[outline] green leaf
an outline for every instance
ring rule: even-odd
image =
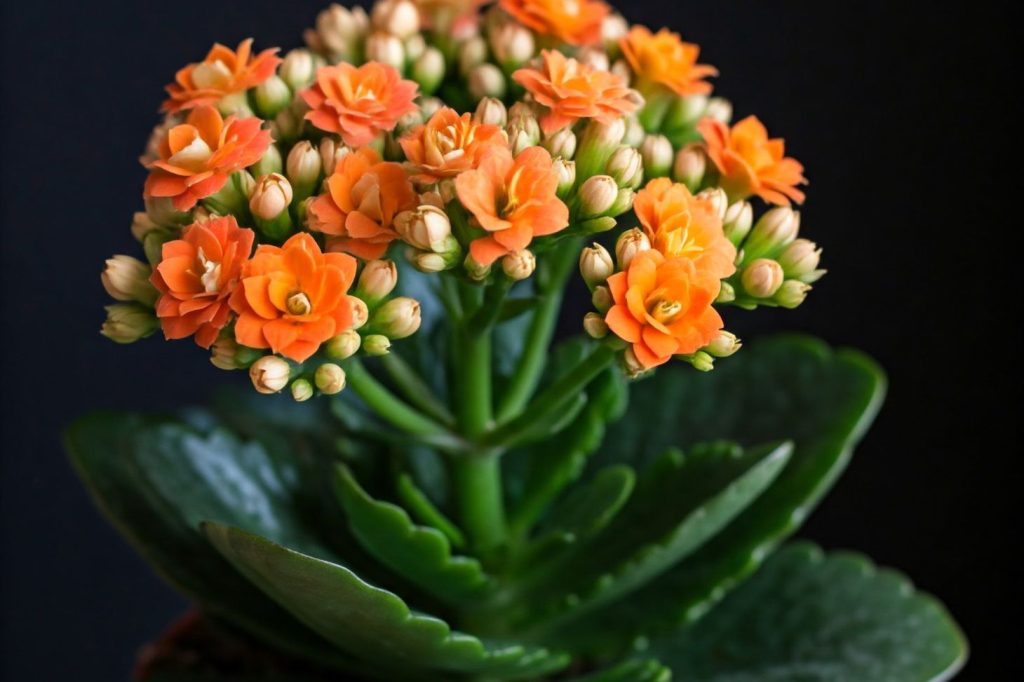
[[[934,681],[950,679],[967,659],[967,643],[943,606],[930,595],[918,593],[904,576],[889,570],[878,570],[866,557],[845,553],[826,555],[815,547],[802,544],[781,549],[753,576],[698,623],[654,644],[651,651],[671,666],[677,679],[695,682],[843,682],[850,680],[894,681]]]
[[[650,659],[634,659],[626,661],[611,668],[584,676],[571,678],[572,682],[671,682],[673,678],[673,671],[656,660]]]
[[[396,494],[415,519],[421,523],[434,527],[445,535],[453,547],[461,549],[468,545],[464,533],[436,507],[425,492],[418,487],[412,477],[407,474],[400,474],[396,483]]]
[[[416,526],[402,507],[375,500],[363,490],[347,468],[338,466],[335,478],[337,495],[347,514],[352,532],[365,549],[390,569],[425,590],[432,596],[450,603],[459,603],[479,597],[493,587],[493,580],[485,573],[476,559],[467,557],[453,557],[448,539],[441,531],[431,527]]]
[[[211,523],[202,525],[203,531],[212,544],[252,582],[310,628],[343,650],[371,661],[391,662],[411,668],[487,675],[495,679],[522,679],[541,676],[558,670],[569,664],[568,656],[541,648],[496,644],[489,646],[475,637],[451,630],[445,622],[433,617],[415,613],[395,594],[366,583],[348,568],[293,551],[236,528]]]

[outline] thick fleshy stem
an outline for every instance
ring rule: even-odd
[[[410,435],[428,437],[447,437],[451,435],[444,427],[407,404],[392,393],[384,386],[376,380],[357,358],[350,358],[345,364],[348,386],[358,394],[365,404],[383,419]]]
[[[381,357],[381,362],[391,379],[411,405],[447,427],[454,427],[454,417],[415,370],[399,355],[395,353],[390,353]]]

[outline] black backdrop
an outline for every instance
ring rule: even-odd
[[[973,641],[967,679],[1004,679],[1020,600],[1008,553],[1019,542],[1019,477],[1015,470],[1021,401],[1017,353],[1021,350],[1019,175],[1021,96],[1015,74],[1023,64],[1009,2],[831,2],[740,0],[674,3],[643,0],[622,7],[629,18],[656,26],[668,24],[704,46],[706,60],[721,68],[717,91],[733,99],[739,116],[756,111],[806,165],[812,182],[803,225],[822,244],[831,274],[795,313],[729,317],[748,337],[781,327],[813,332],[836,344],[857,346],[876,356],[891,374],[889,402],[846,475],[802,533],[830,548],[857,548],[912,575],[920,586],[944,598]],[[156,340],[120,348],[97,335],[105,297],[96,277],[105,256],[134,248],[127,227],[139,201],[143,172],[135,162],[161,101],[161,87],[181,64],[201,57],[210,43],[256,36],[258,46],[295,46],[320,7],[318,0],[144,3],[50,1],[4,3],[2,106],[2,361],[2,636],[0,674],[11,680],[125,680],[135,648],[183,608],[183,601],[162,585],[98,515],[71,471],[59,444],[59,429],[77,414],[96,407],[170,407],[201,400],[225,378],[189,343],[166,344]]]

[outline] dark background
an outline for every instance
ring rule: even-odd
[[[770,329],[799,329],[870,352],[889,370],[890,399],[845,476],[802,533],[830,548],[858,548],[912,576],[920,587],[943,597],[972,640],[973,656],[964,679],[1008,679],[1020,603],[1016,578],[1020,533],[1018,450],[1022,401],[1018,373],[1021,346],[1019,177],[1022,55],[1011,3],[740,1],[634,2],[622,6],[628,18],[655,26],[669,25],[703,46],[705,59],[721,69],[717,90],[734,101],[738,116],[756,112],[806,165],[812,182],[803,221],[807,232],[823,245],[830,274],[798,312],[729,319],[749,337]],[[0,675],[13,681],[50,680],[114,681],[126,679],[135,649],[184,608],[184,602],[158,581],[97,513],[68,465],[60,443],[60,427],[84,411],[100,407],[172,407],[203,400],[224,378],[193,345],[156,340],[120,348],[97,335],[106,298],[97,278],[104,257],[136,250],[127,228],[140,200],[143,172],[136,161],[162,100],[162,86],[182,64],[201,58],[210,44],[256,36],[258,46],[295,46],[321,6],[321,1],[122,3],[51,1],[4,3],[0,163],[2,202],[3,415]]]

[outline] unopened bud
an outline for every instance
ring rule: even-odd
[[[303,117],[295,111],[295,107],[286,107],[279,112],[273,119],[270,126],[271,132],[274,139],[279,141],[284,140],[291,140],[297,137],[301,131],[304,121]]]
[[[463,264],[468,277],[475,281],[482,281],[488,277],[491,271],[491,266],[482,264],[475,260],[471,252],[466,255]]]
[[[171,199],[163,197],[147,197],[144,201],[146,215],[156,224],[160,226],[176,226],[187,225],[190,221],[190,213],[179,211],[174,206]]]
[[[433,115],[446,106],[442,100],[436,97],[424,97],[420,99],[419,107],[424,121],[429,120]]]
[[[604,283],[615,271],[614,263],[610,254],[602,245],[595,243],[591,246],[584,248],[581,253],[579,263],[580,272],[587,286],[592,289],[596,286]]]
[[[147,234],[161,228],[144,212],[135,212],[133,216],[131,227],[131,232],[134,238],[139,242],[143,242]]]
[[[749,201],[739,201],[730,205],[723,220],[723,230],[725,235],[734,245],[738,246],[746,237],[749,233],[751,229],[753,221],[753,208]]]
[[[391,34],[377,31],[368,37],[365,48],[367,60],[379,62],[391,66],[400,71],[404,69],[406,56],[404,47],[400,38]]]
[[[290,388],[293,399],[297,402],[304,402],[312,398],[314,392],[313,385],[306,379],[299,378],[292,382]]]
[[[346,373],[339,365],[332,363],[324,363],[319,366],[315,372],[314,379],[317,388],[325,395],[334,395],[341,392],[345,388],[346,382]]]
[[[787,277],[806,281],[804,278],[815,273],[820,263],[821,251],[814,242],[806,239],[796,239],[783,250],[778,259]]]
[[[317,61],[309,50],[300,48],[292,50],[286,54],[280,67],[280,75],[284,82],[295,92],[305,88],[313,82],[317,68]]]
[[[709,372],[714,370],[714,358],[708,353],[704,351],[697,351],[697,352],[686,358],[694,368],[702,372]]]
[[[516,22],[507,22],[498,29],[492,41],[495,57],[501,65],[510,70],[520,66],[530,60],[535,55],[536,47],[533,32]]]
[[[325,347],[325,353],[330,359],[341,361],[353,356],[360,348],[362,341],[361,336],[354,330],[348,330],[333,337],[328,341]]]
[[[395,218],[394,222],[395,228],[401,238],[408,244],[418,249],[438,253],[444,253],[450,250],[451,224],[448,214],[442,209],[430,204],[424,204],[413,210],[400,212]]]
[[[327,176],[332,175],[338,163],[347,155],[351,152],[350,148],[329,137],[325,137],[320,141],[319,150],[323,172]]]
[[[591,46],[580,49],[576,56],[578,62],[591,68],[598,71],[610,71],[611,65],[608,55],[603,49]]]
[[[248,169],[253,173],[255,177],[282,172],[283,168],[283,161],[280,150],[277,144],[270,144],[261,158],[253,165]]]
[[[418,330],[421,324],[421,310],[419,302],[407,297],[398,297],[388,301],[374,313],[371,324],[374,330],[392,339],[401,339],[412,335]]]
[[[638,118],[634,113],[624,118],[625,132],[621,143],[626,146],[637,148],[642,144],[647,134]]]
[[[608,287],[603,285],[599,285],[594,288],[591,299],[594,306],[599,312],[606,313],[614,304],[614,300]]]
[[[309,141],[303,140],[294,145],[287,157],[286,168],[287,177],[291,184],[295,195],[304,198],[314,192],[323,165],[320,153],[315,149]]]
[[[601,339],[607,336],[609,330],[607,324],[602,316],[597,313],[592,312],[586,314],[584,318],[583,325],[585,332],[592,338],[597,339]]]
[[[704,350],[711,355],[718,358],[724,358],[732,356],[742,347],[742,343],[733,333],[723,330],[719,334]]]
[[[668,176],[672,167],[674,154],[671,142],[663,135],[648,135],[642,144],[640,150],[643,160],[645,174],[648,179]]]
[[[687,145],[677,153],[673,167],[673,176],[676,181],[686,185],[691,192],[697,191],[701,184],[705,175],[707,166],[707,157],[702,148],[696,145]]]
[[[603,43],[613,45],[618,45],[620,39],[626,36],[629,30],[629,24],[622,15],[617,13],[608,13],[602,21],[601,30],[601,38]]]
[[[606,214],[609,216],[616,217],[624,213],[632,208],[635,196],[633,189],[627,187],[619,190],[615,200],[611,207]],[[613,225],[605,229],[611,229]]]
[[[784,272],[778,262],[770,259],[761,258],[754,261],[744,268],[741,279],[743,286],[747,293],[756,298],[770,298],[777,292],[782,285],[785,278]]]
[[[458,57],[458,64],[460,73],[467,78],[475,67],[486,62],[488,53],[486,41],[481,36],[476,36],[463,42],[459,48]]]
[[[536,268],[536,259],[533,253],[529,249],[524,249],[502,257],[502,266],[503,270],[508,277],[515,281],[520,281],[528,278],[532,275]]]
[[[709,100],[706,95],[696,94],[678,98],[673,103],[669,110],[663,125],[671,129],[693,128],[705,114]]]
[[[369,19],[362,7],[356,7],[350,10],[337,4],[333,4],[317,16],[315,29],[305,33],[306,42],[312,49],[330,54],[336,61],[342,59],[351,61],[355,56],[353,47],[359,44],[368,29]]]
[[[405,39],[404,46],[407,59],[414,61],[420,58],[428,48],[426,40],[421,33],[417,33]]]
[[[417,33],[420,29],[420,22],[419,11],[414,3],[407,0],[381,0],[372,8],[371,21],[374,29],[405,39]]]
[[[789,309],[794,309],[803,303],[812,287],[808,284],[795,279],[793,280],[786,280],[776,293],[774,299],[781,307]]]
[[[734,302],[736,299],[735,287],[729,282],[723,281],[721,284],[720,292],[715,302],[719,304],[726,304]]]
[[[288,107],[292,100],[292,91],[284,80],[276,75],[272,75],[255,88],[253,98],[257,112],[262,118],[267,119],[275,117],[279,112]]]
[[[635,189],[642,184],[644,177],[643,159],[639,151],[634,148],[626,146],[620,146],[611,156],[606,167],[607,174],[614,179],[618,186]]]
[[[709,100],[703,115],[725,124],[729,124],[733,115],[733,108],[731,103],[726,99],[719,97],[714,97]]]
[[[468,87],[470,95],[476,100],[491,97],[499,98],[503,97],[506,91],[506,83],[504,75],[498,67],[489,63],[482,63],[473,68],[468,77]]]
[[[564,128],[542,141],[542,146],[548,150],[552,157],[568,160],[572,159],[576,151],[577,141],[576,135],[572,132],[571,128]]]
[[[136,303],[122,303],[106,306],[107,318],[101,327],[100,334],[118,343],[126,344],[132,343],[153,333],[159,325],[158,320],[151,309]]]
[[[507,108],[501,100],[492,97],[488,97],[481,100],[478,104],[473,117],[475,123],[483,125],[492,125],[503,127],[508,123],[508,115]]]
[[[369,314],[369,310],[367,304],[360,298],[353,296],[349,296],[348,300],[350,304],[352,312],[352,329],[356,330],[362,328],[368,322]]]
[[[580,188],[579,195],[581,217],[588,218],[603,215],[611,209],[618,196],[619,188],[614,179],[606,175],[597,175],[587,179]]]
[[[159,293],[150,280],[152,270],[150,266],[133,257],[125,255],[116,255],[106,261],[106,266],[101,275],[101,281],[104,288],[111,297],[119,301],[135,301],[151,307],[158,297]]]
[[[287,361],[274,355],[267,355],[258,359],[250,366],[249,375],[255,389],[262,394],[274,394],[284,389],[288,384],[291,372],[291,367]]]
[[[391,343],[388,337],[378,334],[373,334],[365,337],[363,341],[363,350],[367,355],[376,357],[386,355],[390,352]]]
[[[561,158],[556,158],[553,163],[553,167],[558,175],[558,182],[557,193],[559,197],[564,199],[571,191],[575,185],[576,177],[576,166],[574,161],[567,161]]]
[[[250,198],[249,205],[250,210],[254,216],[263,220],[270,221],[275,219],[287,210],[293,198],[293,191],[291,185],[285,177],[277,173],[273,173],[259,178]]]
[[[228,335],[219,337],[211,346],[211,364],[222,370],[236,370],[245,368],[262,356],[262,351],[239,346],[232,336]]]
[[[433,46],[424,50],[422,54],[418,56],[412,66],[411,74],[413,79],[419,84],[423,93],[429,95],[437,90],[444,78],[446,69],[445,58],[442,52]]]
[[[720,188],[709,188],[702,191],[696,195],[696,199],[708,203],[711,209],[718,217],[724,221],[729,205],[728,197],[725,191]]]
[[[649,239],[645,233],[639,228],[634,228],[624,232],[618,239],[616,245],[616,258],[620,270],[627,270],[635,256],[640,253],[651,249],[651,244]]]
[[[631,379],[636,379],[650,372],[638,359],[632,347],[627,347],[624,351],[622,357],[622,365],[624,373]]]
[[[780,250],[795,240],[798,234],[800,225],[800,214],[788,207],[777,207],[766,212],[757,222],[743,246],[744,258],[749,261],[764,256],[776,255]]]
[[[603,172],[611,156],[619,146],[625,133],[626,125],[620,117],[608,123],[603,123],[595,119],[590,120],[583,129],[579,142],[575,159],[577,163],[577,173],[580,178],[588,178]]]
[[[358,285],[359,297],[370,302],[378,301],[389,295],[397,285],[398,273],[396,265],[393,261],[386,259],[368,261],[359,276]]]

